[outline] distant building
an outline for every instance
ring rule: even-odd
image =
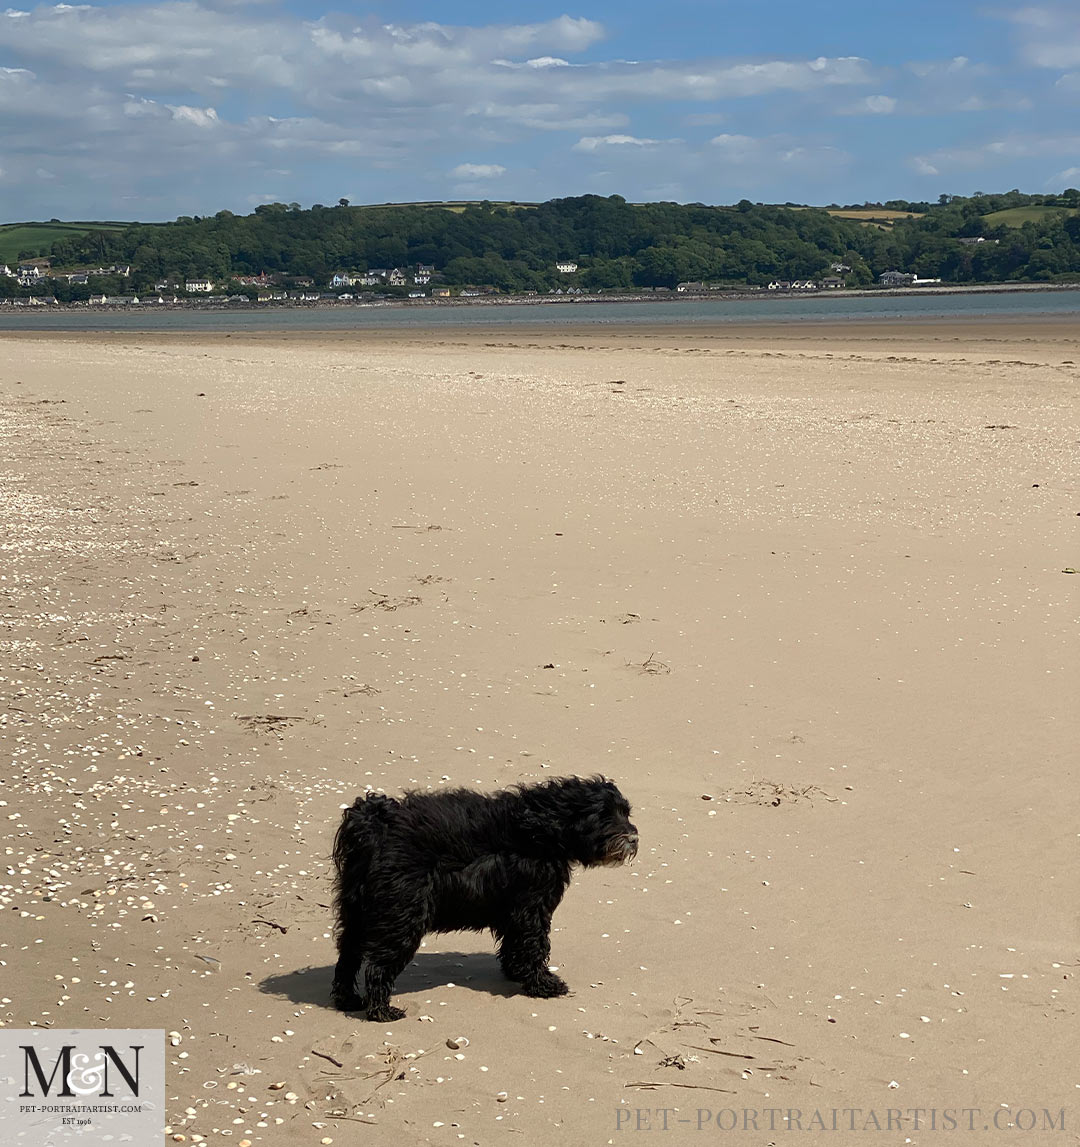
[[[893,270],[882,273],[879,277],[879,282],[882,287],[899,287],[912,285],[916,277],[914,274],[905,273]]]
[[[28,286],[38,282],[44,275],[42,267],[36,262],[19,263],[17,277],[21,285]]]
[[[578,269],[578,265],[576,262],[568,261],[558,261],[555,265],[556,270],[562,273],[575,273]]]
[[[208,279],[197,279],[195,280],[189,280],[185,281],[185,290],[189,293],[211,293],[213,289],[213,283]]]

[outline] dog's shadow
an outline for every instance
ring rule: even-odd
[[[393,989],[395,997],[427,992],[450,984],[507,998],[518,993],[519,987],[506,979],[494,955],[481,953],[441,952],[420,952],[398,978]],[[259,983],[259,990],[265,994],[288,999],[295,1003],[329,1007],[330,993],[334,969],[333,965],[308,967],[267,977]]]

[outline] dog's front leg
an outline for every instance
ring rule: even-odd
[[[512,915],[501,936],[498,957],[506,978],[520,982],[524,995],[540,998],[550,998],[565,995],[569,990],[568,985],[548,968],[550,953],[550,932],[552,913],[541,908],[530,911],[519,908]]]

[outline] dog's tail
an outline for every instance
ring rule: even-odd
[[[352,806],[345,810],[334,840],[332,859],[336,870],[335,895],[339,909],[346,900],[355,904],[361,895],[376,852],[382,839],[396,803],[393,799],[378,793],[371,793],[357,799]]]

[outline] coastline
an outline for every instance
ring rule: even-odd
[[[164,303],[149,301],[136,304],[108,304],[70,303],[31,304],[26,300],[0,300],[0,314],[17,310],[21,313],[137,313],[149,310],[175,311],[182,310],[210,313],[285,311],[313,309],[411,309],[540,305],[562,306],[571,305],[728,301],[733,302],[796,302],[825,299],[845,300],[897,297],[1043,293],[1080,290],[1080,281],[1064,284],[1048,283],[936,284],[931,286],[873,287],[861,290],[825,289],[809,292],[757,290],[753,291],[680,292],[676,290],[622,294],[542,295],[487,295],[465,298],[436,299],[290,300],[250,301],[215,301],[193,298]]]
[[[328,329],[291,327],[203,329],[156,329],[113,327],[93,329],[0,329],[0,343],[83,346],[171,347],[194,354],[198,348],[250,347],[306,348],[306,352],[358,350],[473,353],[484,355],[491,351],[556,354],[589,347],[606,352],[665,352],[675,355],[748,356],[806,354],[815,360],[858,355],[870,361],[885,361],[899,354],[929,363],[960,358],[969,363],[1034,362],[1056,365],[1068,373],[1080,359],[1080,322],[1075,314],[886,317],[856,320],[821,317],[804,321],[709,322],[650,324],[646,322],[612,324],[586,318],[557,327],[534,323],[446,325],[369,325]]]

